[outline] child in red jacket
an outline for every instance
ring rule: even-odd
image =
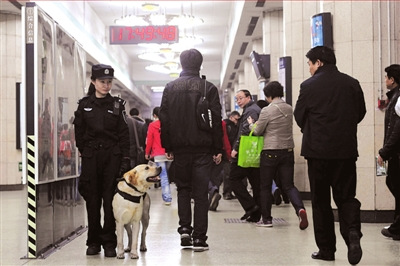
[[[157,165],[162,167],[162,170],[160,174],[161,182],[162,194],[162,198],[165,204],[166,205],[170,205],[172,199],[169,180],[168,178],[167,169],[171,161],[166,158],[165,151],[161,144],[160,131],[161,133],[160,122],[158,118],[160,107],[155,107],[153,110],[153,116],[155,120],[149,124],[147,135],[146,144],[146,159],[149,160],[154,157],[154,161]]]

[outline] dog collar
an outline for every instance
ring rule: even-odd
[[[124,199],[135,203],[140,203],[140,200],[142,196],[144,199],[147,193],[142,194],[144,195],[138,196],[134,196],[122,191],[118,189],[118,188],[117,186],[116,191],[117,193],[121,195]]]
[[[140,193],[145,194],[146,192],[139,191],[136,187],[127,182],[124,178],[122,178],[119,180],[119,182],[123,181],[131,188]]]

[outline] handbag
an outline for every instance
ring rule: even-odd
[[[204,93],[201,92],[201,96],[197,105],[196,110],[196,119],[198,126],[200,130],[209,131],[213,130],[212,129],[212,114],[210,109],[209,108],[209,103],[207,99],[206,98],[206,79],[204,75],[203,74],[202,79],[204,79]]]
[[[242,135],[240,138],[239,148],[238,155],[238,166],[245,168],[253,167],[258,168],[260,167],[260,155],[263,148],[264,140],[264,136],[252,136],[252,135],[254,128],[253,128],[248,136]]]

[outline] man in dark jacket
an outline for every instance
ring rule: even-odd
[[[387,186],[395,198],[395,213],[394,222],[388,227],[383,228],[381,232],[384,236],[389,237],[395,240],[400,240],[400,155],[400,104],[399,100],[400,94],[400,65],[394,64],[385,68],[386,76],[385,78],[387,90],[388,89],[387,95],[389,102],[385,114],[385,126],[384,143],[382,149],[379,149],[378,162],[381,166],[384,161],[388,161],[388,168],[386,180]]]
[[[136,108],[131,108],[130,112],[130,116],[127,116],[127,122],[129,130],[130,142],[130,146],[129,150],[131,163],[131,168],[135,167],[139,164],[147,163],[145,158],[146,140],[148,127],[144,119],[139,116],[139,110]],[[139,145],[136,142],[136,138],[138,139]],[[137,157],[140,156],[140,158]]]
[[[355,198],[357,177],[356,170],[356,161],[358,156],[357,143],[357,126],[365,116],[366,110],[363,93],[359,83],[356,79],[338,71],[336,64],[336,58],[332,49],[323,46],[319,46],[311,49],[306,55],[312,77],[306,80],[301,84],[299,97],[295,107],[294,115],[297,123],[301,129],[303,136],[301,155],[307,159],[313,211],[314,234],[319,251],[312,254],[312,259],[335,260],[336,240],[334,225],[334,218],[331,206],[330,189],[332,188],[333,198],[338,208],[340,232],[348,247],[348,259],[351,264],[356,264],[361,260],[362,254],[360,243],[361,234],[360,209],[361,203]]]
[[[231,157],[232,159],[229,180],[233,191],[246,213],[241,218],[242,220],[246,220],[250,222],[257,222],[261,219],[260,204],[260,173],[259,168],[244,168],[238,165],[238,154],[240,142],[240,136],[245,135],[249,135],[250,131],[247,119],[250,115],[257,122],[261,109],[252,99],[251,93],[247,90],[239,90],[236,95],[236,100],[239,107],[243,108],[243,112],[238,122],[239,126],[237,137],[232,147]],[[247,177],[253,190],[253,197],[248,191],[246,186],[242,181]]]
[[[226,124],[226,129],[228,137],[229,142],[231,146],[232,147],[236,139],[238,131],[238,122],[240,118],[240,114],[239,112],[234,110],[229,114],[228,118],[224,120]],[[223,197],[226,201],[227,200],[235,199],[236,197],[232,194],[232,190],[229,179],[230,169],[230,162],[225,162],[223,168]]]
[[[212,83],[200,78],[199,73],[203,58],[201,53],[195,49],[191,49],[182,52],[180,56],[181,65],[183,69],[179,78],[167,84],[164,90],[160,108],[161,136],[162,145],[166,151],[168,159],[174,159],[175,169],[175,182],[177,186],[179,225],[178,232],[181,236],[181,247],[193,246],[194,251],[201,251],[208,250],[207,238],[209,201],[208,200],[208,186],[214,162],[220,164],[223,151],[221,117],[221,106],[217,89]],[[197,105],[206,88],[205,96],[209,103],[212,119],[212,127],[209,131],[199,129],[196,118]],[[191,197],[194,199],[194,222],[192,227]]]

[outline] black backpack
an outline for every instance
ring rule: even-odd
[[[203,74],[202,79],[204,79],[204,94],[202,89],[201,91],[200,89],[201,95],[201,96],[197,105],[197,110],[196,119],[199,129],[206,131],[211,131],[212,129],[212,114],[210,109],[209,108],[209,103],[207,99],[206,98],[206,78]]]

